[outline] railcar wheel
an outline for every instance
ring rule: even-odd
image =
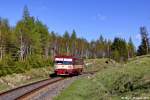
[[[57,74],[55,73],[53,73],[48,76],[52,78],[57,76]]]

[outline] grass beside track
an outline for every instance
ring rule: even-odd
[[[51,67],[45,67],[43,68],[31,69],[31,70],[24,73],[17,74],[13,74],[1,77],[0,78],[0,92],[6,91],[10,89],[15,88],[19,86],[20,86],[31,83],[41,80],[46,79],[50,76],[48,75],[53,72]]]
[[[127,64],[123,65],[114,64],[114,63],[110,66],[111,65],[106,66],[103,64],[103,69],[99,71],[96,75],[79,79],[76,81],[70,86],[62,92],[59,96],[54,99],[57,100],[67,100],[117,100],[126,99],[131,100],[135,98],[142,98],[146,100],[149,100],[150,98],[150,57],[148,56],[146,57],[139,58],[132,60],[130,60]],[[104,61],[99,60],[101,63],[104,63]],[[100,64],[99,66],[100,68],[102,64]]]

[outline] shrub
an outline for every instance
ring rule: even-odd
[[[13,59],[12,59],[8,56],[4,57],[6,58],[0,62],[0,76],[5,76],[9,74],[16,73],[23,73],[31,69],[32,68],[39,68],[48,66],[52,65],[52,61],[50,60],[45,60],[41,57],[38,55],[33,55],[35,56],[31,56],[26,59],[26,61],[13,61]]]

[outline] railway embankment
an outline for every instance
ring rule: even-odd
[[[13,74],[1,77],[0,78],[0,92],[3,92],[9,90],[13,88],[17,88],[16,87],[31,83],[41,80],[48,78],[50,73],[52,72],[52,68],[50,67],[46,67],[42,68],[32,69],[24,73],[16,74],[15,73]]]

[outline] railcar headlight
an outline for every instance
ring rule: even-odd
[[[72,66],[67,66],[70,68],[72,68]]]

